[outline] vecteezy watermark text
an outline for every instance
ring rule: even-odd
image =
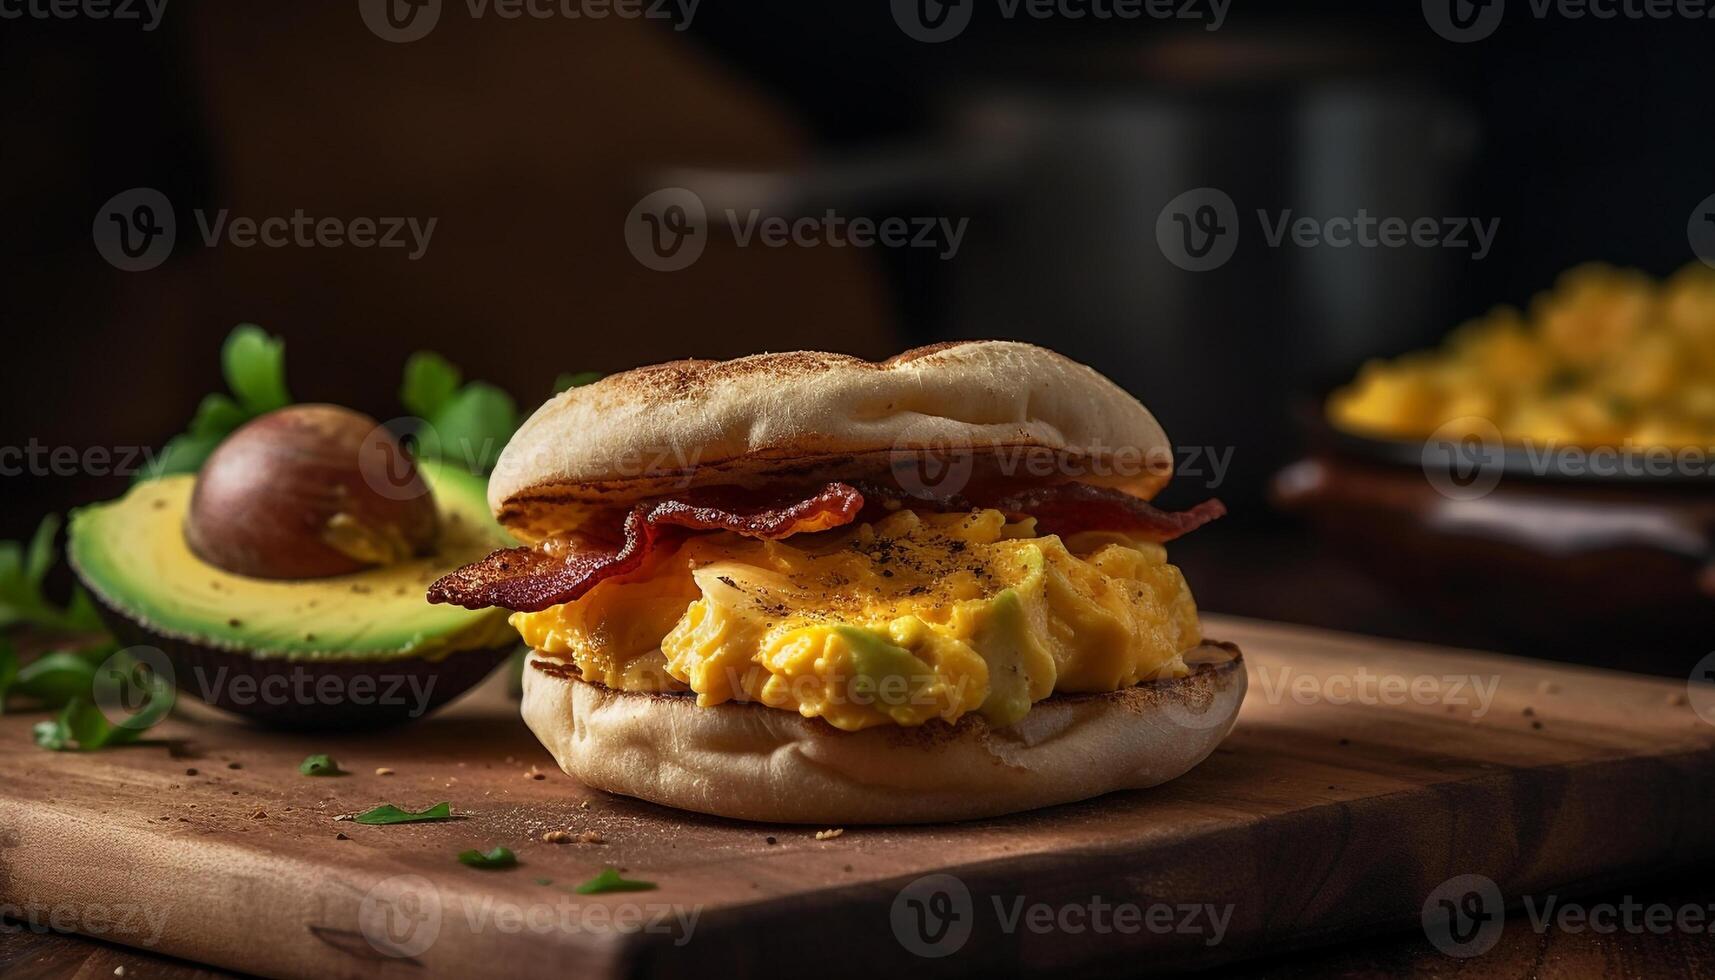
[[[1644,903],[1627,894],[1616,902],[1585,903],[1565,900],[1557,895],[1526,895],[1520,901],[1530,930],[1540,936],[1553,931],[1569,934],[1591,933],[1605,935],[1715,934],[1715,903]],[[1496,882],[1483,874],[1461,874],[1444,882],[1430,892],[1422,908],[1422,921],[1426,936],[1437,949],[1450,957],[1467,958],[1482,955],[1497,946],[1507,926],[1505,897]]]
[[[601,20],[610,19],[668,21],[676,32],[688,29],[701,0],[463,0],[467,13],[472,21],[492,17],[503,20]],[[425,38],[439,22],[443,9],[443,0],[359,0],[360,16],[370,31],[383,40],[394,43],[407,43]]]
[[[1110,22],[1143,20],[1201,22],[1207,32],[1219,30],[1225,22],[1233,0],[993,0],[995,15],[1004,20],[1020,19]],[[911,39],[925,43],[939,43],[957,38],[970,24],[980,0],[891,0],[891,9],[896,25]]]
[[[67,20],[82,19],[138,22],[145,33],[158,28],[169,0],[0,0],[0,20]]]
[[[1056,902],[1031,901],[1024,895],[991,895],[987,903],[976,903],[966,883],[951,874],[931,874],[912,881],[897,893],[889,911],[891,929],[903,949],[923,958],[940,958],[956,954],[970,939],[980,910],[992,914],[992,923],[1002,934],[1137,935],[1186,935],[1200,938],[1204,945],[1212,947],[1225,940],[1235,905],[1187,902],[1112,900],[1096,894],[1078,901]]]
[[[1715,20],[1715,3],[1710,0],[1527,0],[1521,7],[1515,0],[1514,8],[1539,21],[1554,18],[1570,21],[1659,20]],[[1421,0],[1424,20],[1438,36],[1456,43],[1469,43],[1486,39],[1496,31],[1506,16],[1507,0]]]
[[[868,248],[874,247],[928,249],[946,261],[957,255],[970,219],[939,216],[847,216],[828,208],[820,215],[783,216],[766,214],[760,209],[723,209],[723,221],[712,224],[701,196],[686,188],[664,188],[641,198],[626,217],[624,236],[627,247],[640,263],[659,272],[679,271],[698,261],[717,227],[725,229],[735,247]]]
[[[299,207],[289,215],[235,215],[227,207],[211,211],[199,208],[191,211],[202,245],[211,248],[224,245],[236,248],[310,248],[405,249],[407,260],[419,260],[426,251],[439,219],[410,216],[312,216]],[[172,204],[163,193],[153,188],[138,187],[114,195],[97,210],[91,233],[98,252],[115,267],[125,271],[145,271],[161,265],[171,253],[178,237],[178,220]]]
[[[1401,706],[1411,704],[1423,706],[1442,705],[1473,708],[1471,718],[1481,718],[1490,711],[1500,682],[1500,675],[1454,674],[1430,674],[1408,675],[1377,672],[1363,666],[1354,671],[1330,674],[1299,672],[1289,665],[1274,669],[1265,664],[1255,667],[1266,703],[1279,704],[1288,700],[1301,705],[1321,704],[1344,705],[1348,704]]]
[[[1290,208],[1254,210],[1264,245],[1269,248],[1337,249],[1441,248],[1468,252],[1476,262],[1488,257],[1499,232],[1500,217],[1484,219],[1466,216],[1381,216],[1361,207],[1349,214],[1303,215]],[[1163,256],[1185,271],[1209,271],[1225,265],[1235,253],[1240,239],[1241,213],[1230,196],[1218,188],[1202,187],[1183,192],[1167,203],[1157,216],[1156,239]]]
[[[0,934],[13,934],[26,930],[36,933],[57,932],[78,934],[148,948],[158,944],[166,924],[166,907],[139,902],[119,901],[103,903],[45,902],[38,899],[0,900]]]
[[[365,893],[357,912],[360,931],[375,950],[389,957],[414,958],[432,948],[447,926],[461,924],[468,934],[618,935],[644,934],[668,937],[673,945],[683,947],[692,940],[703,906],[674,903],[585,900],[571,894],[556,894],[526,903],[505,901],[485,892],[477,897],[455,895],[450,909],[436,884],[418,875],[399,875],[380,880]]]

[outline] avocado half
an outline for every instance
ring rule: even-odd
[[[381,726],[417,718],[480,682],[519,642],[503,610],[469,610],[426,602],[426,587],[442,574],[511,543],[488,512],[485,481],[453,466],[425,461],[418,465],[439,509],[440,531],[432,555],[337,577],[286,581],[251,578],[230,573],[197,557],[185,542],[182,528],[196,478],[190,475],[167,476],[136,485],[122,498],[74,510],[68,527],[68,563],[97,602],[110,629],[125,644],[158,647],[172,664],[176,686],[212,705],[279,727],[325,729]]]

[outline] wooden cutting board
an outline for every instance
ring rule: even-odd
[[[1715,727],[1698,718],[1683,683],[1212,616],[1206,630],[1246,649],[1252,685],[1236,732],[1208,763],[1169,786],[1009,818],[951,826],[859,828],[819,841],[811,829],[744,824],[685,814],[586,790],[558,772],[519,721],[498,677],[435,718],[395,732],[333,738],[262,732],[199,708],[183,708],[158,730],[171,744],[53,755],[30,746],[31,715],[0,718],[0,887],[6,913],[175,956],[268,975],[335,977],[497,974],[886,976],[905,969],[916,975],[1198,966],[1391,929],[1420,929],[1425,896],[1458,874],[1489,876],[1509,903],[1524,895],[1575,894],[1715,856]],[[453,822],[371,827],[334,819],[387,801],[416,809],[446,799],[461,817]],[[578,896],[570,888],[610,865],[659,885],[655,891]],[[457,863],[459,850],[506,843],[522,862],[512,871],[482,871]],[[307,753],[329,751],[352,776],[308,779],[295,769]],[[542,843],[542,833],[596,830],[606,843]]]

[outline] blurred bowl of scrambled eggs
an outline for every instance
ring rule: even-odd
[[[1470,625],[1473,643],[1497,642],[1525,654],[1683,673],[1682,656],[1706,654],[1715,617],[1715,270],[1696,263],[1661,281],[1638,271],[1593,264],[1572,268],[1522,310],[1504,306],[1456,329],[1440,347],[1365,364],[1352,379],[1319,400],[1311,418],[1312,453],[1278,474],[1272,487],[1275,503],[1310,520],[1327,543],[1426,612]]]
[[[1509,462],[1524,459],[1517,451],[1606,450],[1632,454],[1715,450],[1715,270],[1698,262],[1662,282],[1640,272],[1591,263],[1571,270],[1523,311],[1503,306],[1459,328],[1438,348],[1365,364],[1354,380],[1334,391],[1325,404],[1327,419],[1339,432],[1362,439],[1406,442],[1414,450],[1431,437],[1499,438],[1511,452]]]

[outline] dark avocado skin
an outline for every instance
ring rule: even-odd
[[[518,644],[453,653],[438,661],[406,658],[376,662],[362,661],[261,659],[163,635],[144,627],[96,597],[101,618],[115,637],[127,646],[144,645],[161,650],[173,666],[176,687],[206,703],[271,728],[300,731],[347,731],[385,728],[417,720],[481,682]],[[374,700],[362,704],[345,697],[327,701],[314,696],[320,677],[338,678],[337,690],[343,693],[355,690]],[[285,698],[255,697],[257,690],[285,691]],[[297,698],[289,692],[310,691],[311,697]],[[233,679],[242,676],[250,679],[237,688]],[[235,697],[235,690],[251,694]]]

